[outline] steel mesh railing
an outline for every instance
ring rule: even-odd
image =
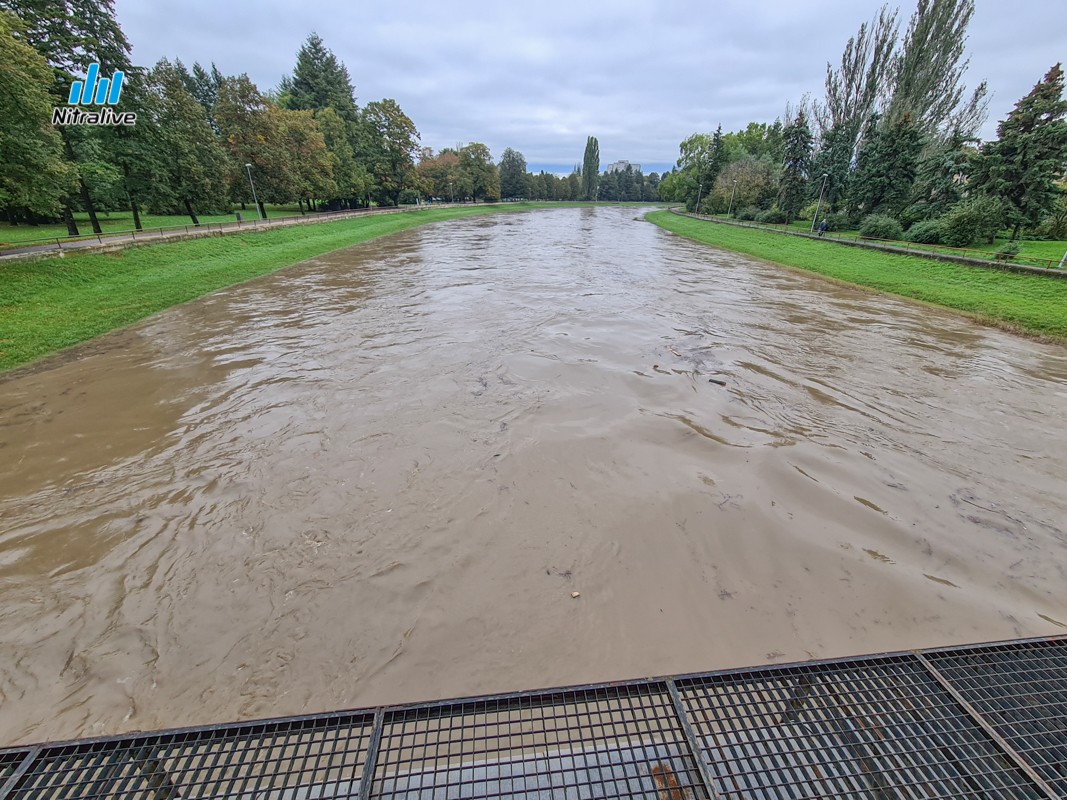
[[[364,800],[484,800],[488,798],[647,798],[658,800],[729,798],[1051,798],[1067,796],[1067,636],[763,667],[160,732],[0,750],[0,800],[207,800]]]

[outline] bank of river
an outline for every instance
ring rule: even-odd
[[[929,259],[854,248],[835,243],[788,236],[781,233],[715,223],[658,210],[648,215],[649,220],[662,227],[692,240],[822,275],[829,278],[957,310],[981,322],[1039,338],[1067,344],[1067,280],[1041,275],[1015,273]]]
[[[401,214],[376,215],[259,231],[228,231],[226,235],[189,241],[172,241],[103,253],[78,252],[37,261],[9,261],[0,263],[0,372],[10,369],[132,323],[161,310],[200,297],[212,291],[273,272],[313,256],[425,224],[479,215],[563,206],[532,202],[409,210]]]
[[[1066,423],[1067,351],[975,325],[958,315],[844,287],[682,239],[642,221],[635,209],[597,208],[472,218],[400,232],[177,306],[79,351],[0,381],[0,739],[7,743],[855,653],[1064,632]]]

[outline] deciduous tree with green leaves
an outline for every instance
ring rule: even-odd
[[[382,99],[368,104],[360,114],[361,132],[357,154],[367,165],[375,181],[374,190],[380,202],[397,206],[401,191],[412,188],[417,177],[415,172],[414,157],[418,150],[419,134],[414,124],[393,99]]]
[[[23,38],[24,26],[15,15],[0,11],[0,110],[0,201],[0,207],[11,221],[57,216],[61,209],[61,199],[71,193],[76,185],[76,170],[65,160],[60,135],[48,124],[53,103],[47,89],[54,76],[47,63]]]
[[[526,161],[522,153],[509,147],[504,150],[499,166],[500,194],[504,200],[522,198],[529,196],[529,185],[527,179],[527,168]]]
[[[0,0],[0,9],[14,13],[23,23],[23,38],[52,66],[54,79],[49,85],[54,104],[65,103],[75,75],[84,74],[90,64],[99,62],[102,74],[112,74],[115,70],[130,71],[130,46],[115,16],[113,0]],[[89,185],[84,178],[105,165],[101,163],[79,163],[79,154],[94,158],[102,152],[98,140],[86,145],[87,140],[96,138],[97,132],[60,128],[65,159],[78,167],[78,200],[88,214],[95,234],[101,230]],[[63,203],[63,212],[70,235],[78,235],[69,200]]]
[[[204,109],[188,90],[174,64],[164,59],[156,64],[147,77],[148,84],[156,91],[155,122],[159,132],[159,146],[166,172],[166,186],[177,204],[188,214],[195,225],[199,225],[196,209],[216,209],[224,205],[226,165],[226,154],[219,144],[209,123]]]
[[[472,142],[461,148],[459,152],[459,170],[468,180],[471,187],[471,195],[476,203],[479,199],[495,201],[500,199],[501,192],[499,175],[488,147],[484,143]]]

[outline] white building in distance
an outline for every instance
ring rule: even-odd
[[[626,160],[619,160],[608,165],[605,169],[605,173],[625,172],[627,168],[632,168],[634,172],[641,172],[641,164],[633,164]]]

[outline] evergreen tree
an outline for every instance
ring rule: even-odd
[[[804,113],[801,109],[792,123],[783,130],[784,159],[778,198],[778,206],[790,222],[795,219],[806,198],[812,155],[812,135]]]
[[[1016,103],[1015,107],[998,126],[998,140],[984,145],[975,160],[970,186],[974,192],[1001,198],[1006,203],[1008,218],[1014,225],[1012,238],[1016,239],[1023,225],[1036,226],[1044,214],[1053,208],[1058,194],[1055,181],[1062,176],[1067,158],[1067,101],[1063,99],[1064,75],[1061,65],[1056,63],[1028,94]]]
[[[351,79],[347,69],[325,45],[322,39],[315,33],[311,33],[298,51],[296,64],[292,78],[283,78],[280,89],[284,100],[283,105],[289,109],[317,111],[331,106],[345,121],[352,122],[356,120],[357,109]]]
[[[847,198],[847,192],[855,142],[853,133],[847,125],[842,124],[833,126],[823,134],[820,148],[813,162],[812,174],[819,175],[826,174],[825,192],[821,181],[812,183],[810,188],[812,193],[810,199],[814,199],[822,191],[824,201],[829,209],[841,209]]]
[[[596,200],[599,179],[600,159],[598,141],[596,137],[588,136],[583,159],[582,171],[581,200]]]
[[[527,197],[530,192],[530,185],[527,180],[527,165],[524,156],[519,152],[509,147],[505,149],[500,161],[499,168],[500,194],[504,200]]]
[[[937,217],[962,199],[965,184],[975,152],[974,140],[966,138],[960,133],[955,133],[942,145],[929,150],[919,163],[915,187],[916,207],[914,216],[921,218]]]
[[[859,151],[857,168],[850,181],[850,208],[865,215],[877,213],[897,217],[909,203],[916,177],[924,140],[919,128],[906,113],[891,125],[885,124],[877,115],[873,117]]]

